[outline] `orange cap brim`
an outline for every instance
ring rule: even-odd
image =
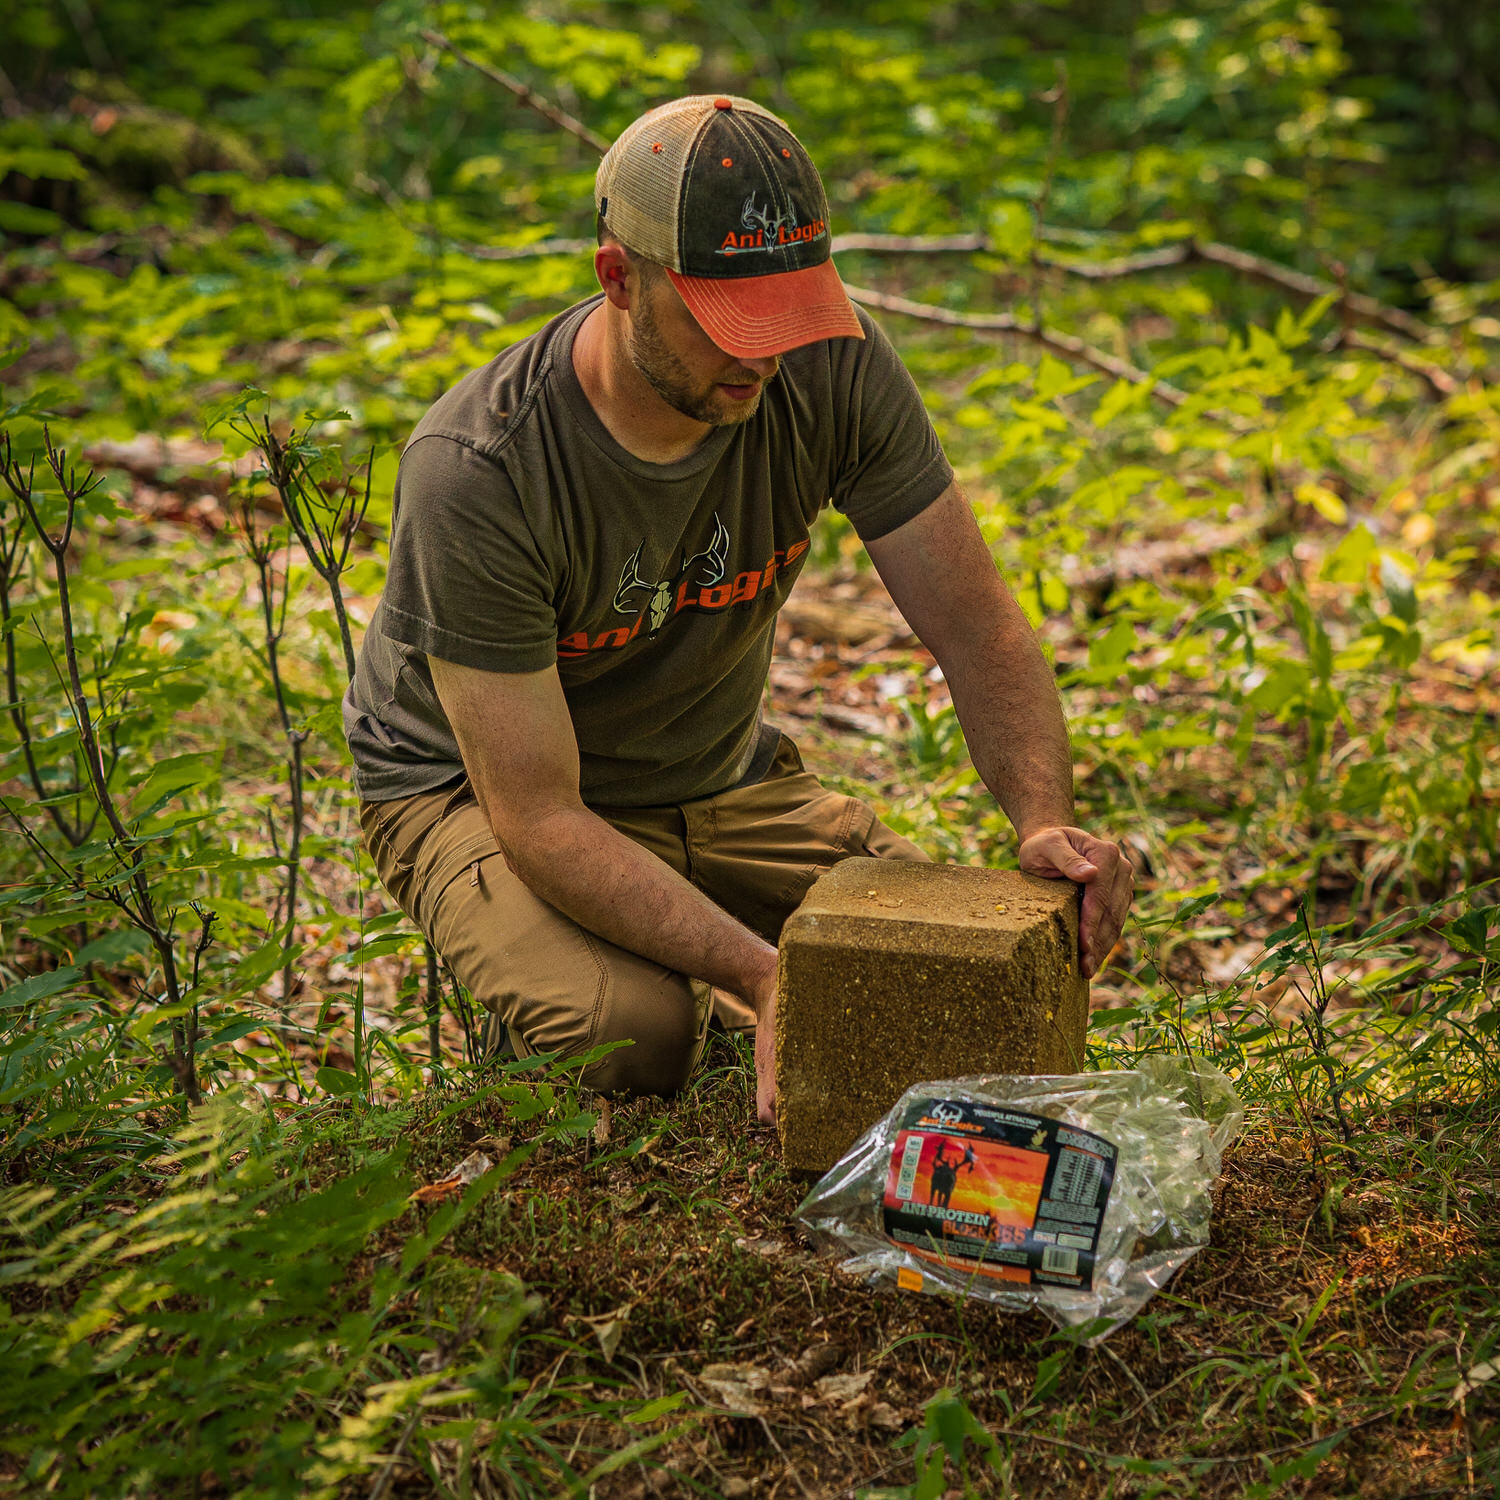
[[[721,349],[736,356],[751,358],[771,357],[822,339],[838,337],[864,338],[864,333],[831,259],[810,268],[752,277],[720,278],[690,277],[666,267],[667,274],[697,322]]]

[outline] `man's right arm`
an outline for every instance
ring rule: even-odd
[[[428,656],[437,694],[457,739],[470,782],[510,867],[534,893],[586,929],[622,948],[738,995],[756,1012],[757,1109],[761,1120],[774,1119],[774,1033],[777,950],[730,916],[658,858],[587,809],[579,794],[579,759],[575,734],[555,666],[534,673],[489,673]]]

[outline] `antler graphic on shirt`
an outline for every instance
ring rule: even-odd
[[[616,612],[632,615],[647,611],[648,635],[654,637],[666,622],[677,587],[697,565],[703,564],[703,571],[695,581],[702,588],[723,582],[731,536],[716,512],[714,516],[715,529],[709,547],[690,558],[683,550],[681,564],[673,577],[653,582],[640,576],[640,562],[645,544],[644,538],[622,569],[613,605]],[[646,590],[650,596],[643,604],[631,605],[628,597],[637,590]]]

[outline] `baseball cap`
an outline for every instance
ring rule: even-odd
[[[607,152],[596,175],[595,202],[600,215],[628,248],[662,265],[696,320],[721,349],[741,357],[766,357],[828,338],[865,336],[832,261],[826,196],[815,166],[786,124],[764,108],[739,96],[700,95],[682,98],[655,108],[630,125]]]

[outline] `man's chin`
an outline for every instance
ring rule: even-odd
[[[763,387],[757,386],[753,394],[744,398],[734,398],[721,389],[715,391],[713,425],[720,426],[738,425],[752,418],[758,410],[763,393]]]

